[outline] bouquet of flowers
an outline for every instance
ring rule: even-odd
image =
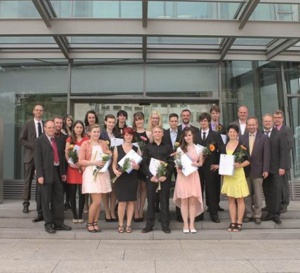
[[[235,157],[235,162],[240,163],[242,163],[243,157],[247,155],[248,151],[247,153],[247,148],[245,146],[241,145],[240,145],[233,154]]]
[[[203,156],[208,157],[210,155],[212,155],[210,154],[216,150],[216,149],[215,145],[212,143],[208,144],[205,148],[204,146],[203,152]]]
[[[181,161],[181,153],[179,152],[180,153],[176,153],[174,157],[175,158],[174,163],[175,161],[175,165],[178,169],[182,170],[183,169],[183,165]]]
[[[122,167],[118,167],[118,170],[123,173],[127,171],[131,166],[131,162],[130,158],[126,158],[124,162]],[[120,177],[116,176],[111,180],[111,183],[115,183],[115,181]]]
[[[223,130],[223,126],[219,124],[218,123],[216,130],[217,132],[221,132]]]
[[[148,139],[146,137],[142,136],[137,136],[137,141],[140,149],[143,154],[144,149],[146,145],[146,143]]]
[[[164,162],[165,161],[160,161],[160,163],[157,169],[157,172],[156,177],[159,178],[163,176],[166,176],[167,172],[167,169],[168,163]],[[157,191],[161,190],[161,183],[159,180],[158,184],[158,188],[157,186],[156,192],[159,192]]]
[[[180,145],[180,143],[179,142],[175,142],[174,145],[173,150],[176,150]]]
[[[111,155],[103,153],[101,156],[101,159],[104,163],[104,165],[111,159]],[[102,168],[103,167],[95,166],[93,171],[94,181],[96,180],[97,175]],[[97,154],[96,152],[95,159]]]
[[[68,154],[69,160],[72,162],[69,162],[75,164],[78,163],[78,149],[72,144],[70,144]],[[79,172],[83,171],[82,170],[80,166],[79,168]]]

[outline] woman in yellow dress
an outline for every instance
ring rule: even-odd
[[[236,124],[232,124],[228,127],[227,132],[229,140],[224,149],[221,153],[235,156],[234,173],[232,176],[223,176],[223,185],[221,191],[221,193],[228,196],[229,204],[229,210],[231,221],[231,223],[228,228],[228,231],[242,231],[242,224],[245,208],[244,197],[249,196],[249,190],[247,184],[244,168],[250,164],[249,159],[249,155],[247,149],[238,141],[239,128]]]

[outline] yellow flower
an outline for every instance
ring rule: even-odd
[[[106,139],[106,144],[109,145],[111,143],[107,140]]]
[[[74,145],[72,143],[69,147],[69,149],[73,149],[74,147]]]

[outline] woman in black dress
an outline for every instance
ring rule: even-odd
[[[144,126],[145,122],[144,114],[141,112],[136,112],[133,116],[133,125],[132,127],[134,131],[134,135],[135,139],[134,141],[138,142],[141,153],[142,154],[145,146],[150,142],[152,142],[152,133],[149,131],[145,130]],[[141,222],[144,220],[143,215],[143,211],[145,203],[147,197],[146,178],[145,174],[144,174],[141,169],[138,173],[138,179],[137,202],[135,202],[135,206],[134,219],[135,222]]]
[[[134,203],[137,199],[137,191],[138,181],[137,170],[139,169],[139,165],[132,161],[131,165],[133,169],[130,173],[125,172],[121,172],[119,168],[118,163],[127,153],[133,149],[136,152],[138,152],[138,148],[132,145],[132,141],[134,136],[134,132],[132,128],[128,127],[123,129],[124,139],[124,143],[114,148],[113,159],[113,163],[112,167],[115,174],[118,177],[116,181],[114,186],[116,194],[118,201],[118,216],[119,224],[118,233],[132,233],[131,224],[132,220],[134,211]],[[125,229],[124,227],[124,221],[125,210],[126,210],[127,220],[127,224]]]

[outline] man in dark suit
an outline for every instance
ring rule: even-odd
[[[224,126],[219,122],[220,114],[220,107],[218,105],[214,104],[213,104],[210,109],[211,121],[209,126],[210,130],[217,132],[221,134],[226,134],[226,130],[225,126]]]
[[[246,123],[248,118],[248,108],[244,105],[243,105],[238,108],[237,116],[238,114],[238,120],[237,120],[233,122],[232,123],[237,125],[239,128],[239,136],[241,136],[247,133]]]
[[[206,202],[209,208],[210,217],[212,221],[216,223],[220,223],[220,220],[218,216],[218,211],[220,199],[220,176],[218,173],[218,167],[220,154],[219,152],[220,148],[224,145],[222,140],[220,134],[209,129],[209,123],[211,122],[211,118],[210,114],[206,113],[202,113],[199,117],[200,127],[200,131],[196,133],[195,138],[196,143],[208,148],[209,152],[205,157],[204,161],[203,166],[199,168],[199,172],[201,183],[202,193],[205,187],[206,198]]]
[[[173,149],[174,153],[175,152],[178,146],[181,134],[181,130],[179,133],[178,126],[178,115],[175,113],[171,113],[169,116],[169,124],[170,128],[165,130],[164,131],[163,142],[170,145]],[[176,205],[176,215],[177,221],[182,222],[183,222],[180,209]],[[176,180],[177,175],[176,168],[173,169],[174,173],[175,179]]]
[[[43,125],[42,116],[44,111],[42,105],[38,104],[34,106],[33,113],[34,117],[33,120],[27,121],[23,127],[19,139],[20,144],[24,146],[24,184],[22,197],[23,199],[23,213],[29,213],[29,208],[31,196],[31,188],[32,180],[34,175],[35,169],[33,157],[34,140],[38,137],[43,134]],[[38,189],[38,184],[36,190],[36,197],[37,209],[38,217],[32,221],[38,222],[34,220],[43,221],[42,210],[40,201],[40,197]]]
[[[247,133],[240,137],[240,140],[250,153],[250,173],[247,179],[250,194],[245,198],[246,210],[246,214],[243,222],[249,222],[253,220],[256,224],[260,224],[262,215],[263,187],[263,179],[266,179],[268,177],[270,165],[270,143],[269,138],[258,130],[258,121],[256,117],[250,117],[247,121]]]
[[[188,109],[183,109],[181,112],[181,121],[182,123],[177,127],[178,129],[178,133],[179,131],[181,135],[182,130],[186,127],[190,127],[194,132],[195,133],[199,131],[199,129],[191,124],[190,122],[191,118],[191,111]]]
[[[289,204],[290,199],[289,196],[289,176],[288,178],[289,171],[291,167],[291,158],[290,154],[294,144],[294,136],[293,132],[291,128],[283,124],[284,120],[284,115],[283,111],[279,110],[277,110],[273,112],[273,116],[274,126],[277,130],[282,131],[285,135],[286,136],[288,149],[287,153],[287,170],[284,176],[284,181],[281,188],[281,213],[283,213],[287,212],[287,208]]]
[[[71,227],[66,226],[64,223],[64,209],[63,186],[62,181],[66,181],[66,172],[64,146],[61,139],[55,136],[55,128],[54,123],[51,119],[45,122],[44,128],[45,134],[35,140],[34,145],[34,161],[36,169],[37,180],[40,185],[42,206],[43,214],[45,222],[45,230],[49,233],[54,233],[58,230],[71,230]]]
[[[283,131],[276,130],[273,126],[273,117],[269,114],[265,114],[263,117],[263,125],[264,133],[269,137],[270,141],[270,170],[269,175],[263,182],[263,189],[265,197],[266,207],[268,212],[267,216],[263,219],[264,221],[271,220],[278,224],[281,224],[280,215],[281,193],[281,186],[284,181],[284,176],[286,172],[287,168],[288,160],[287,161],[288,149],[287,140],[285,135]]]

